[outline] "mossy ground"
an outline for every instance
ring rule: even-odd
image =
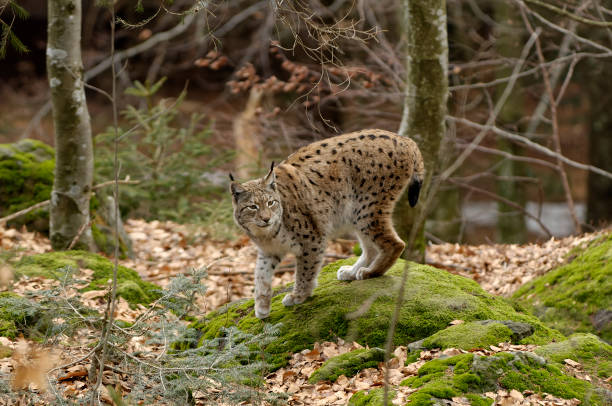
[[[384,388],[378,388],[368,391],[370,392],[363,391],[359,391],[353,394],[349,401],[348,406],[384,406]],[[390,390],[388,396],[389,402],[395,398],[395,391]]]
[[[11,292],[4,292],[0,294],[0,335],[11,339],[15,339],[21,334],[27,337],[35,338],[43,334],[48,329],[50,321],[50,317],[44,313],[40,305],[16,294]]]
[[[404,261],[398,261],[384,276],[361,281],[337,281],[336,272],[340,266],[351,264],[356,260],[352,258],[328,265],[322,270],[318,280],[319,284],[312,297],[303,304],[287,308],[280,303],[284,294],[277,292],[272,301],[271,310],[267,323],[282,323],[281,333],[278,338],[266,347],[266,361],[275,369],[285,365],[291,354],[310,347],[317,341],[333,340],[340,337],[373,347],[383,347],[396,300],[396,296],[404,266]],[[447,327],[450,321],[457,319],[468,321],[489,319],[519,321],[531,324],[535,330],[535,334],[522,342],[542,344],[563,339],[561,334],[545,326],[534,317],[517,311],[508,303],[487,293],[475,281],[428,266],[409,263],[407,280],[403,303],[394,338],[394,345],[404,345],[429,336]],[[257,333],[262,331],[264,322],[254,317],[253,299],[227,305],[191,325],[201,338],[210,339],[221,335],[221,328],[233,325],[246,332]],[[360,317],[351,318],[350,313],[360,308],[366,300],[374,298],[373,303]]]
[[[422,345],[426,348],[458,348],[466,350],[477,348],[485,348],[491,345],[495,345],[501,342],[506,342],[511,340],[513,333],[507,326],[498,322],[483,324],[475,321],[451,326],[443,330],[438,331],[424,340]]]
[[[576,398],[582,401],[588,400],[592,404],[603,404],[603,399],[595,387],[588,382],[564,375],[558,367],[531,353],[518,352],[514,353],[499,353],[493,356],[476,356],[472,354],[463,354],[443,359],[436,359],[428,362],[419,369],[418,376],[406,379],[402,384],[419,389],[409,397],[411,405],[431,405],[437,399],[450,399],[456,396],[468,397],[473,404],[491,404],[491,400],[481,396],[485,391],[495,391],[501,388],[508,390],[515,389],[521,392],[528,390],[540,393],[548,393],[567,399]]]
[[[577,333],[569,337],[569,339],[558,343],[553,343],[537,348],[535,352],[550,361],[556,363],[560,366],[565,359],[571,359],[580,363],[588,373],[604,378],[612,376],[612,346],[604,342],[598,337],[592,334]]]
[[[56,279],[62,275],[61,269],[68,266],[76,270],[80,268],[87,268],[94,271],[91,283],[81,291],[101,290],[106,288],[113,275],[114,264],[109,260],[99,255],[84,251],[60,251],[23,257],[15,266],[15,276],[25,275],[30,276],[39,276]],[[159,297],[159,287],[151,283],[143,281],[136,271],[119,265],[118,270],[118,278],[117,293],[131,304],[148,304]]]
[[[7,215],[49,199],[53,183],[55,161],[54,156],[54,150],[49,146],[39,141],[26,139],[14,144],[0,144],[0,185],[2,185],[2,193],[0,193],[0,218]],[[11,222],[8,225],[24,225],[42,232],[48,231],[48,211],[44,209],[38,209]]]
[[[591,243],[589,247],[581,252],[573,261],[561,267],[551,271],[521,287],[513,296],[520,304],[530,309],[543,321],[548,325],[568,335],[577,332],[590,332],[598,335],[608,342],[612,342],[612,306],[612,233]]]
[[[376,368],[380,362],[384,361],[385,351],[379,348],[373,348],[367,349],[359,349],[333,357],[323,363],[323,365],[313,373],[309,379],[309,383],[316,383],[323,380],[328,380],[334,382],[339,376],[343,375],[347,377],[352,377],[360,371],[366,368]]]

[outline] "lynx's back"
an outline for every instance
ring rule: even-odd
[[[330,237],[342,233],[353,232],[359,240],[362,248],[362,255],[354,265],[341,267],[337,278],[344,280],[365,279],[383,274],[395,261],[404,249],[404,243],[396,234],[391,219],[395,203],[407,186],[409,203],[413,207],[417,202],[424,175],[424,166],[419,148],[412,140],[384,130],[366,130],[329,138],[306,146],[291,155],[265,177],[241,184],[232,183],[235,221],[254,241],[261,250],[256,271],[256,313],[263,318],[266,314],[266,298],[270,291],[265,280],[258,285],[258,275],[269,275],[269,267],[274,267],[285,253],[292,252],[297,258],[296,281],[293,292],[282,301],[286,305],[301,303],[312,293],[327,241]],[[258,291],[262,293],[258,304]]]

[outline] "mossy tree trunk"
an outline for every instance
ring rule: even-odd
[[[422,153],[425,164],[426,174],[419,202],[415,209],[410,209],[406,192],[396,206],[394,218],[395,225],[399,235],[408,245],[402,257],[423,262],[425,249],[424,222],[422,213],[426,208],[423,202],[430,189],[433,176],[439,168],[438,152],[445,133],[445,118],[447,110],[448,80],[448,52],[446,6],[446,0],[401,0],[403,15],[403,35],[406,46],[406,78],[402,123],[399,131],[400,135],[410,137],[416,141]]]
[[[501,57],[518,59],[521,53],[522,45],[522,36],[510,29],[515,28],[518,32],[518,24],[515,23],[521,20],[517,15],[517,8],[513,3],[501,1],[494,3],[496,20],[500,25],[496,27],[496,45],[497,51]],[[505,203],[499,201],[497,227],[498,241],[504,243],[521,243],[526,241],[527,231],[524,215]],[[525,207],[526,197],[521,185],[516,181],[516,177],[523,175],[524,165],[514,161],[503,158],[498,168],[497,192],[501,197]],[[518,131],[517,124],[523,116],[524,99],[521,89],[515,88],[508,98],[498,116],[500,125],[509,127],[514,131]],[[519,155],[519,148],[514,144],[501,138],[498,143],[498,148],[514,155]],[[500,70],[498,75],[501,79],[510,76],[512,72],[512,66]],[[496,89],[498,99],[505,89],[506,83]]]
[[[94,246],[89,225],[90,218],[89,205],[93,174],[93,155],[90,119],[86,103],[83,80],[83,66],[81,56],[81,0],[48,0],[48,24],[47,69],[52,100],[56,157],[55,175],[50,207],[50,237],[53,249],[58,250],[66,249],[74,238],[83,230],[76,247],[90,249]]]

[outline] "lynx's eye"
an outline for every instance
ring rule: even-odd
[[[268,207],[272,207],[276,205],[277,203],[277,201],[273,200],[271,200],[267,202]]]
[[[259,206],[258,208],[258,205],[254,205],[256,204],[252,205],[251,205],[247,207],[248,209],[253,210],[258,210]]]

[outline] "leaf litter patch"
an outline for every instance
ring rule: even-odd
[[[207,280],[208,292],[197,302],[203,314],[233,300],[252,296],[253,276],[257,248],[244,237],[235,241],[213,241],[195,227],[168,222],[128,220],[125,228],[134,242],[134,259],[120,259],[120,264],[135,270],[145,279],[164,287],[173,276],[207,265],[209,274]],[[397,347],[387,368],[382,362],[375,368],[368,368],[349,378],[342,375],[333,382],[308,383],[309,376],[329,358],[360,348],[359,344],[340,341],[336,343],[325,342],[293,355],[289,365],[266,377],[264,391],[289,393],[289,405],[322,405],[345,404],[356,391],[383,388],[386,372],[395,395],[392,404],[403,404],[416,389],[399,385],[402,380],[417,375],[419,368],[428,360],[467,352],[457,349],[421,351],[417,361],[404,365],[408,353],[405,347]],[[431,245],[427,247],[427,262],[474,279],[488,292],[508,296],[522,284],[567,261],[567,255],[572,249],[584,246],[601,233],[593,233],[535,244],[466,246],[454,244]],[[12,356],[0,359],[0,374],[26,377],[15,380],[15,384],[33,391],[32,404],[44,404],[54,398],[44,394],[38,386],[44,386],[39,376],[30,375],[29,371],[47,370],[82,358],[89,353],[90,332],[81,329],[73,336],[59,339],[53,350],[43,351],[32,341],[12,341],[0,336],[0,344],[12,351]],[[37,233],[5,228],[0,224],[0,248],[4,256],[0,257],[0,280],[5,285],[11,268],[1,264],[7,258],[18,259],[25,255],[37,254],[52,251],[48,239]],[[577,401],[558,398],[548,394],[500,390],[484,393],[497,405],[575,405]],[[80,399],[87,388],[88,360],[54,370],[49,376],[59,381],[66,397]],[[56,287],[59,281],[40,278],[22,278],[12,284],[11,290],[22,295],[26,292]],[[132,323],[145,310],[144,306],[130,307],[124,299],[118,302],[116,318]],[[472,352],[477,355],[489,355],[506,351],[533,351],[535,346],[501,344]],[[349,255],[352,241],[341,241],[331,245],[326,253],[328,262]],[[292,281],[292,257],[282,263],[274,278],[274,286],[280,286]],[[103,382],[129,391],[129,377],[108,369],[103,376]],[[104,291],[90,291],[82,298],[87,306],[102,311],[105,303]],[[588,381],[592,380],[579,363],[568,359],[564,366],[564,373]],[[136,340],[129,343],[129,351],[164,351]],[[453,398],[449,404],[468,405],[470,400],[463,398]],[[79,277],[87,282],[92,270],[82,269]],[[111,399],[102,386],[102,399],[110,403]],[[67,298],[80,293],[75,289],[64,292]],[[204,397],[195,396],[197,404],[205,404]]]

